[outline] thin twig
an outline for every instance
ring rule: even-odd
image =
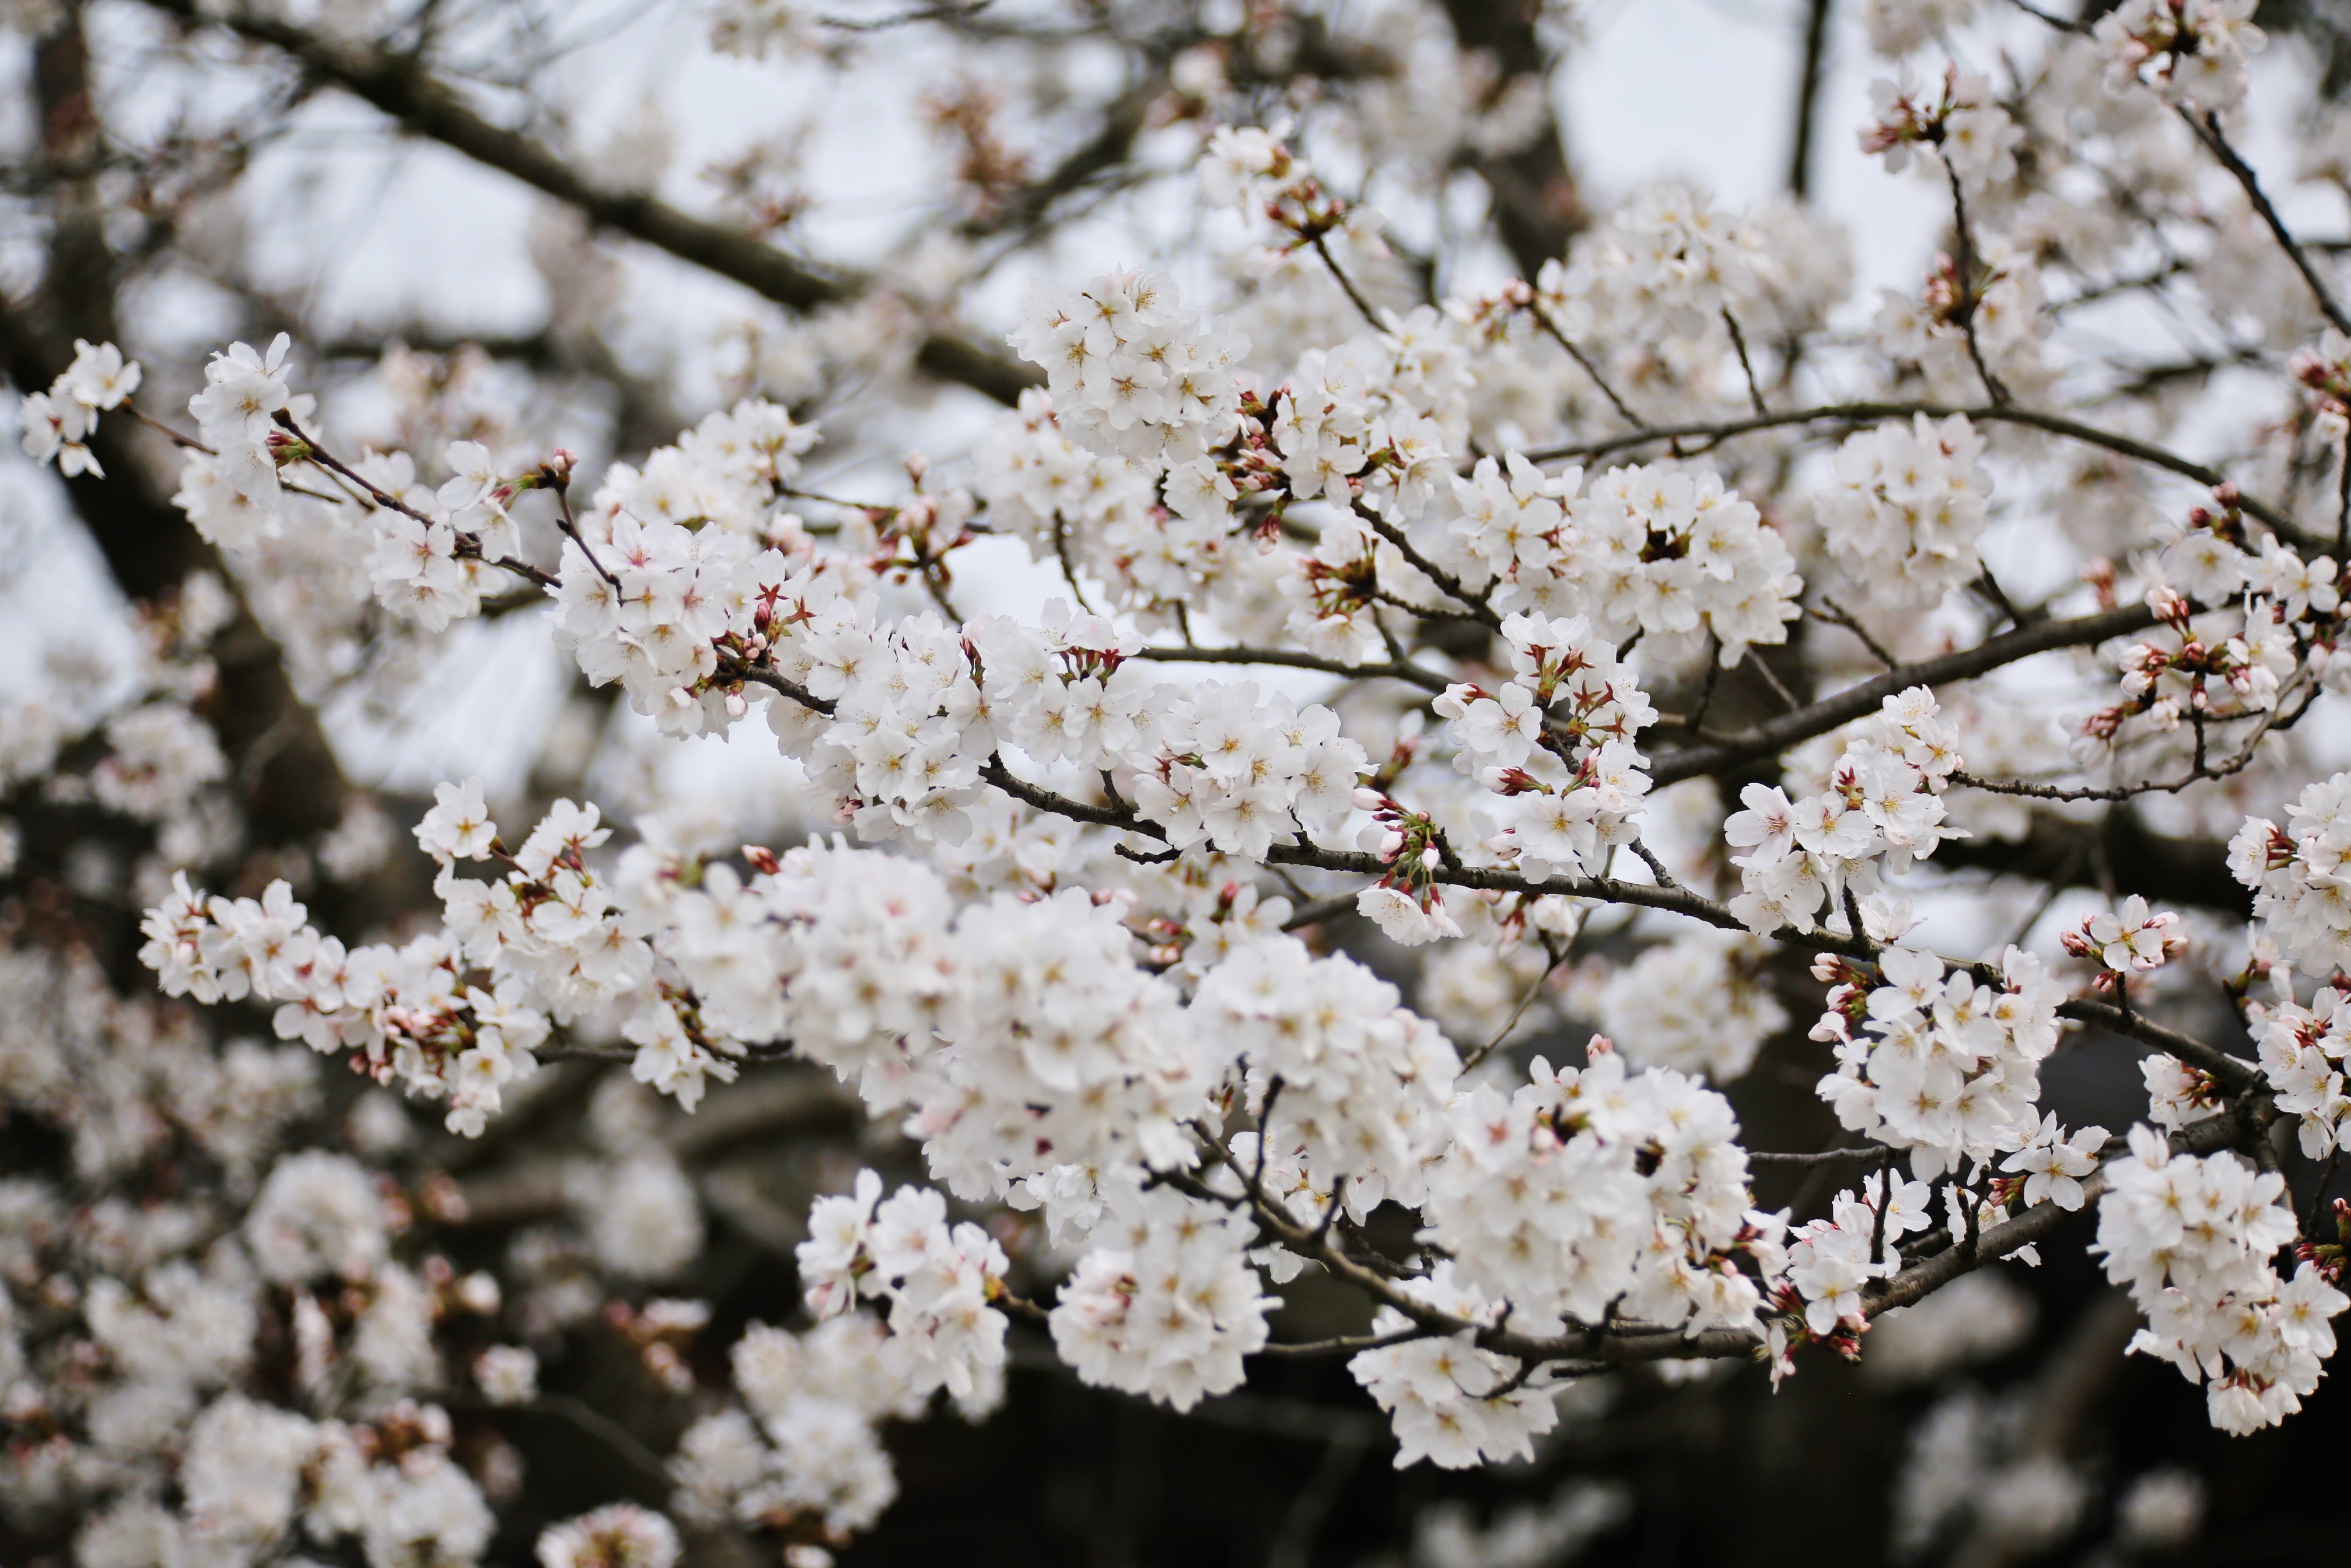
[[[1427,559],[1399,528],[1363,505],[1359,497],[1353,504],[1353,511],[1384,539],[1395,547],[1401,556],[1442,592],[1467,608],[1467,618],[1498,630],[1502,619],[1489,607],[1484,597],[1468,589],[1457,576]],[[1426,616],[1445,614],[1398,601],[1398,607]]]
[[[1988,566],[1984,566],[1972,584],[1994,607],[2011,627],[2023,624],[2023,619]]]
[[[1426,1336],[1429,1331],[1416,1326],[1376,1335],[1340,1336],[1311,1342],[1270,1343],[1263,1346],[1255,1354],[1281,1358],[1308,1358],[1384,1348]]]
[[[1243,646],[1206,648],[1187,643],[1180,646],[1146,645],[1131,656],[1164,663],[1221,664],[1262,664],[1319,671],[1356,679],[1391,678],[1438,694],[1455,683],[1447,676],[1405,661],[1394,660],[1384,664],[1355,664],[1301,652]]]
[[[1808,1166],[1848,1161],[1881,1159],[1889,1152],[1884,1145],[1870,1144],[1849,1148],[1826,1150],[1812,1153],[1747,1152],[1749,1164],[1802,1166]]]
[[[129,414],[136,421],[162,434],[178,446],[207,455],[218,456],[216,450],[198,440],[188,436],[137,408],[131,398],[125,397],[119,405],[121,411]]]
[[[1747,662],[1752,665],[1767,685],[1782,702],[1791,713],[1801,710],[1804,706],[1792,694],[1770,667],[1758,650],[1750,644],[1747,652]]]
[[[2018,423],[2125,456],[2214,488],[2230,482],[2225,475],[2154,444],[2057,415],[2011,404],[1962,405],[1916,402],[1855,402],[1729,420],[1656,426],[1589,441],[1536,449],[1526,454],[1531,461],[1583,460],[1610,455],[1633,447],[1700,438],[1711,444],[1737,436],[1794,425],[1826,423],[1857,423],[1923,414],[1936,420],[1960,413],[1972,421]],[[2295,541],[2313,538],[2281,508],[2249,494],[2239,498],[2241,507]]]
[[[1552,337],[1593,382],[1622,418],[1637,431],[1646,430],[1647,423],[1633,411],[1583,349],[1564,334],[1537,300],[1530,297],[1527,309],[1546,334]]]
[[[1955,231],[1959,254],[1955,260],[1959,295],[1955,312],[1961,326],[1969,353],[1993,404],[2005,406],[2013,401],[2007,388],[1991,371],[1980,347],[1976,322],[1976,308],[1980,298],[1976,277],[1977,257],[1960,179],[1955,165],[1948,158],[1944,161],[1953,203]]]
[[[550,486],[556,492],[559,504],[559,521],[564,534],[575,544],[592,569],[612,587],[616,593],[622,592],[622,586],[616,575],[601,561],[580,531],[569,503],[569,487],[568,483]]]
[[[1564,953],[1552,955],[1545,948],[1552,961],[1527,987],[1507,1020],[1485,1043],[1472,1051],[1461,1061],[1460,1071],[1466,1073],[1489,1056],[1508,1040],[1552,976],[1564,960]]]
[[[325,450],[313,437],[302,431],[290,413],[280,410],[273,419],[308,449],[307,460],[358,486],[379,507],[392,511],[430,527],[445,526],[444,520],[431,517],[386,492]],[[511,559],[485,564],[492,564],[526,579],[544,590],[559,586],[559,580],[526,562]],[[462,553],[479,552],[478,540],[470,535],[459,534]]]
[[[1758,416],[1768,416],[1770,411],[1763,397],[1750,355],[1744,336],[1733,314],[1725,307],[1721,312],[1722,319],[1729,330],[1738,361],[1744,373],[1750,406]]]
[[[2338,518],[2334,549],[2334,559],[2339,569],[2351,555],[2351,424],[2347,424],[2341,452],[2338,477]]]
[[[1325,236],[1318,233],[1311,241],[1311,246],[1367,323],[1376,330],[1386,330],[1385,325],[1379,314],[1361,292],[1330,250]]]
[[[932,21],[960,21],[975,16],[988,8],[994,0],[962,0],[962,3],[943,4],[869,20],[864,20],[825,15],[815,18],[821,26],[837,30],[858,33],[872,33]]]
[[[2232,175],[2303,278],[2322,313],[2336,329],[2351,335],[2351,317],[2337,304],[2300,243],[2294,236],[2262,186],[2255,172],[2226,139],[2216,114],[2208,110],[2199,114],[2185,105],[2177,111],[2196,135]]]
[[[1853,614],[1824,595],[1819,607],[1809,612],[1823,622],[1838,626],[1854,635],[1884,667],[1890,669],[1897,667],[1899,662],[1863,627]]]

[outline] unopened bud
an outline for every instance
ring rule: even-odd
[[[1432,844],[1425,847],[1420,857],[1422,865],[1426,869],[1433,871],[1438,868],[1442,862],[1442,856],[1436,845]]]

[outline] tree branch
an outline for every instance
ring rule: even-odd
[[[1820,701],[1737,733],[1658,757],[1650,771],[1656,787],[1724,769],[1816,736],[1876,711],[1885,698],[1914,685],[1938,686],[1975,676],[2043,652],[2096,643],[2153,625],[2155,614],[2144,605],[2129,605],[2087,616],[2042,623],[1993,637],[1973,648],[1896,667]]]
[[[146,4],[191,26],[219,25],[248,40],[276,48],[387,115],[413,133],[435,141],[580,211],[591,225],[625,234],[800,313],[853,299],[875,286],[853,272],[805,263],[747,233],[687,214],[649,195],[597,186],[567,159],[526,135],[493,124],[466,106],[450,86],[433,77],[413,55],[350,45],[279,18],[240,7],[219,16],[195,0],[145,0]],[[1017,402],[1020,391],[1043,382],[1042,371],[951,329],[926,333],[914,361],[926,374],[962,384],[1007,405]]]
[[[2013,405],[1949,405],[1909,401],[1834,404],[1724,421],[1649,427],[1590,442],[1545,447],[1524,455],[1536,462],[1602,457],[1644,445],[1697,440],[1711,444],[1761,431],[1819,423],[1864,423],[1923,413],[1932,420],[1962,413],[1972,421],[2015,423],[2112,452],[2214,488],[2229,482],[2225,475],[2156,445],[2069,419]],[[2278,507],[2250,495],[2241,497],[2240,506],[2294,541],[2307,542],[2314,537]]]

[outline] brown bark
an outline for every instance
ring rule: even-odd
[[[1562,256],[1570,240],[1587,225],[1588,217],[1568,163],[1562,131],[1547,105],[1541,131],[1523,147],[1500,155],[1478,157],[1471,164],[1492,193],[1494,214],[1500,236],[1524,277],[1533,278],[1544,261]],[[1535,30],[1541,6],[1531,0],[1444,0],[1444,8],[1463,50],[1486,52],[1498,67],[1497,91],[1506,90],[1515,79],[1531,77],[1546,83],[1552,62]]]
[[[21,308],[0,298],[0,359],[9,378],[26,392],[44,389],[72,361],[75,340],[116,340],[120,263],[107,242],[98,172],[103,140],[90,91],[89,57],[78,3],[64,5],[59,23],[36,45],[32,76],[42,135],[41,172],[50,193],[51,242],[42,283],[33,298]],[[243,793],[248,835],[258,844],[286,842],[321,831],[339,820],[349,788],[312,713],[295,696],[276,645],[240,602],[239,614],[214,646],[219,683],[204,705]],[[105,418],[89,444],[107,476],[78,476],[64,481],[71,502],[126,597],[149,601],[180,586],[193,570],[210,570],[235,590],[220,561],[148,468],[127,416]]]

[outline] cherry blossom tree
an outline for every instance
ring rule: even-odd
[[[628,1568],[997,1551],[1034,1521],[946,1477],[1053,1475],[1040,1410],[1075,1399],[1116,1426],[1094,1554],[1127,1561],[1162,1471],[1252,1562],[1557,1563],[1610,1539],[1658,1561],[2136,1559],[2191,1551],[2215,1481],[2260,1455],[2287,1480],[2213,1500],[2223,1521],[2298,1550],[2291,1467],[2323,1453],[2351,1211],[2335,1183],[2351,1109],[2351,119],[2325,19],[2241,0],[2133,0],[2081,13],[1988,0],[1812,0],[1799,24],[1789,189],[1743,204],[1664,167],[1619,190],[1578,176],[1559,107],[1577,21],[1543,6],[989,3],[827,12],[750,0],[597,16],[558,6],[16,0],[0,16],[31,115],[13,129],[0,325],[22,430],[25,563],[94,544],[114,599],[20,601],[25,675],[0,706],[0,1555],[94,1568],[290,1563]],[[386,235],[395,271],[489,231],[466,183],[494,177],[546,325],[507,335],[287,279],[351,257],[367,159],[397,143],[434,169],[437,232]],[[1811,171],[1831,141],[1928,220],[1902,287],[1868,288]],[[768,124],[615,105],[599,45],[655,26],[716,93],[757,86]],[[843,192],[914,168],[920,210],[877,243]],[[1825,88],[1838,49],[1871,51],[1867,120],[1838,123]],[[1220,1429],[1282,1459],[1246,1477],[1200,1457]],[[1721,1461],[1725,1411],[1758,1436]]]

